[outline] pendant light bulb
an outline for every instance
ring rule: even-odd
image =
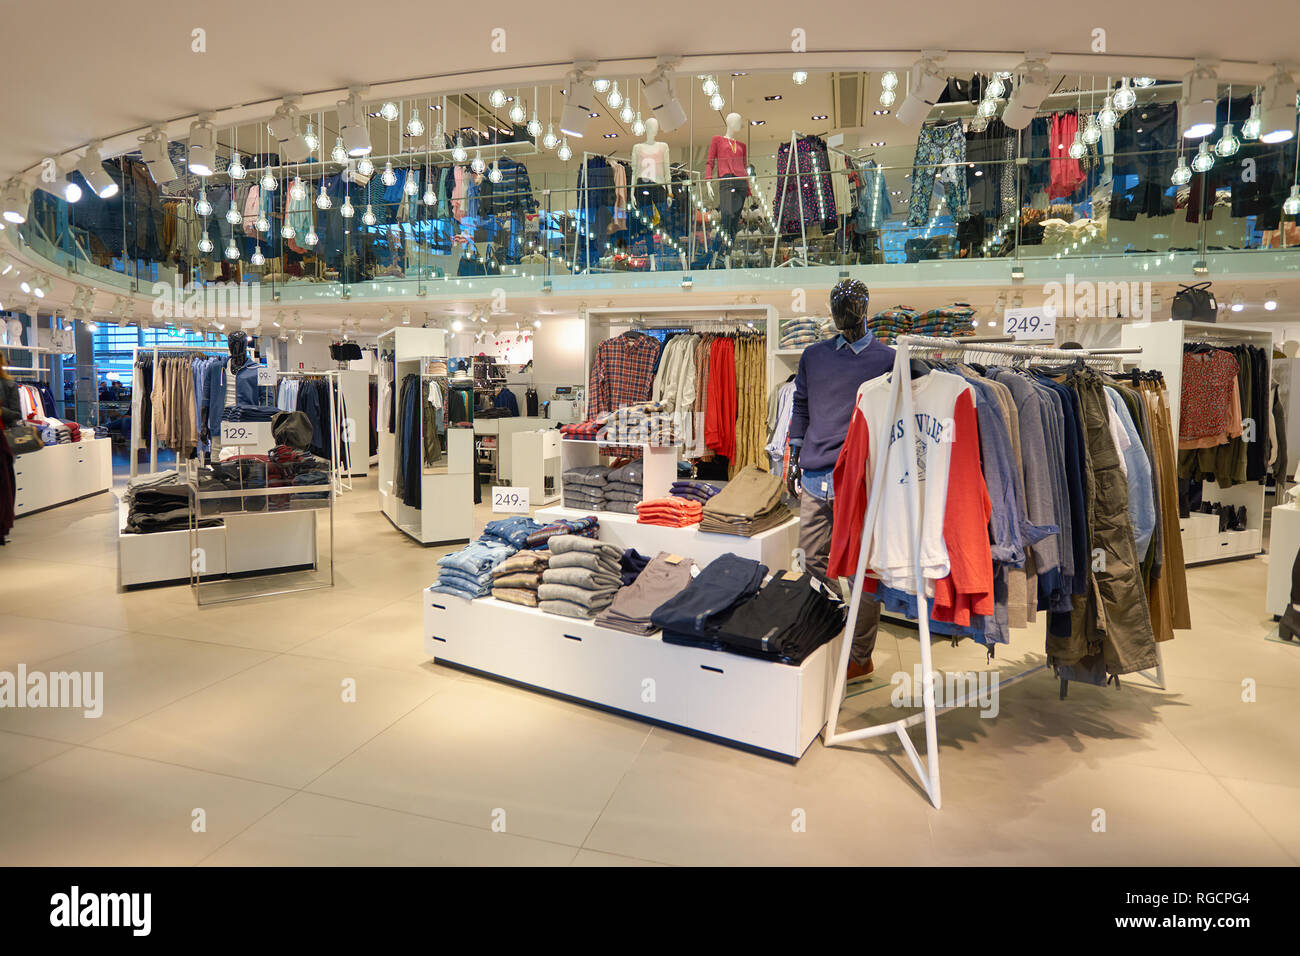
[[[996,99],[986,98],[981,100],[977,109],[977,113],[986,119],[990,119],[996,115],[998,105]]]
[[[558,137],[554,134],[553,125],[548,123],[546,134],[543,138],[542,144],[545,149],[552,150],[556,149],[559,143]]]
[[[1094,145],[1098,143],[1101,137],[1102,131],[1099,123],[1095,114],[1089,117],[1081,134],[1084,142],[1088,145]]]
[[[412,137],[418,137],[423,135],[425,131],[425,125],[421,119],[418,112],[412,112],[411,116],[406,125],[407,134]]]
[[[437,204],[437,197],[431,182],[426,182],[426,187],[421,201],[427,206],[432,207]]]
[[[1103,129],[1113,129],[1117,126],[1119,119],[1118,111],[1115,109],[1112,97],[1108,94],[1105,98],[1101,109],[1097,115],[1098,122]]]
[[[523,124],[526,118],[526,112],[521,102],[517,99],[512,105],[509,114],[512,124],[517,125]]]
[[[226,222],[232,225],[238,224],[242,222],[242,215],[238,208],[233,205],[226,212],[224,217]]]
[[[357,172],[364,177],[368,177],[374,174],[374,165],[372,160],[367,156],[363,156],[357,163]]]
[[[1083,158],[1087,151],[1080,133],[1076,128],[1074,138],[1067,150],[1069,157],[1076,160]]]
[[[340,208],[340,213],[343,218],[350,219],[355,215],[355,208],[352,204],[349,196],[345,196],[344,202]]]
[[[336,163],[341,165],[346,163],[348,156],[341,137],[336,137],[336,142],[331,152],[331,159]]]
[[[891,91],[895,90],[898,84],[898,76],[895,71],[889,70],[881,74],[880,80],[882,89]]]
[[[200,189],[199,197],[195,204],[195,212],[198,216],[206,218],[211,215],[213,209],[211,204],[207,198],[205,189]]]
[[[879,99],[880,105],[884,108],[888,108],[893,106],[896,100],[896,92],[892,89],[882,89]]]
[[[481,155],[481,151],[476,150],[474,157],[471,163],[471,171],[480,175],[486,170],[486,165]]]
[[[1295,216],[1300,216],[1300,185],[1292,185],[1289,197],[1283,202],[1283,210],[1286,215]]]
[[[254,266],[262,266],[265,262],[265,257],[259,244],[255,249],[255,252],[250,257],[250,264]]]
[[[305,188],[300,178],[295,177],[290,187],[289,194],[291,200],[300,202],[306,198],[306,193]]]
[[[264,234],[269,232],[270,226],[269,219],[263,215],[259,215],[255,223],[255,227],[258,232]]]
[[[1192,172],[1186,161],[1185,157],[1180,155],[1178,159],[1176,167],[1171,176],[1171,182],[1176,186],[1183,186],[1188,184],[1192,177]]]
[[[1260,107],[1258,103],[1253,103],[1247,120],[1243,123],[1242,134],[1242,139],[1251,141],[1259,139],[1262,123],[1260,112]]]
[[[455,163],[461,164],[466,162],[468,158],[468,154],[458,134],[452,153],[452,158]]]
[[[625,102],[620,113],[620,119],[625,124],[632,124],[636,115],[630,103],[631,102]]]
[[[538,117],[536,110],[534,110],[532,117],[527,126],[527,131],[531,137],[535,139],[542,134],[542,126]]]
[[[278,183],[269,166],[265,167],[261,178],[259,184],[262,190],[268,192],[274,192],[278,187]]]
[[[617,81],[614,81],[607,99],[607,103],[610,108],[616,110],[620,108],[624,102],[624,98],[619,88]]]
[[[368,226],[372,226],[376,224],[377,220],[372,208],[372,204],[367,204],[362,216],[362,222]]]
[[[212,252],[214,247],[213,243],[208,232],[206,230],[203,236],[199,241],[197,245],[198,250],[202,253],[207,254]]]
[[[1006,90],[1004,80],[1000,77],[995,75],[987,84],[985,90],[985,98],[990,99],[998,99],[1004,96]]]
[[[719,91],[717,80],[711,75],[703,77],[702,86],[702,91],[707,96],[711,96]]]
[[[504,107],[507,101],[504,90],[497,88],[490,93],[489,100],[491,106],[498,109]]]
[[[419,186],[418,179],[414,170],[408,170],[403,188],[405,195],[409,197],[413,197],[417,195]]]
[[[572,152],[566,138],[562,140],[557,151],[557,155],[560,160],[566,162],[572,158]]]
[[[495,184],[502,182],[503,175],[497,161],[494,161],[488,172],[488,179]]]
[[[710,98],[710,108],[716,111],[721,111],[725,105],[725,101],[723,97],[720,93],[714,93]]]
[[[321,187],[316,199],[316,207],[323,211],[330,209],[333,205],[332,200],[327,193],[324,183],[322,183]]]
[[[309,120],[306,125],[303,136],[304,142],[308,149],[310,154],[315,154],[320,146],[320,141],[315,130],[314,124]]]
[[[1115,108],[1122,112],[1128,111],[1136,105],[1137,99],[1135,91],[1131,88],[1129,78],[1123,77],[1121,83],[1121,88],[1113,95],[1113,101]]]
[[[808,74],[806,71],[794,71],[792,74],[792,79],[795,84],[802,86],[807,82]]]
[[[1209,149],[1208,140],[1202,140],[1199,145],[1197,153],[1192,162],[1191,166],[1193,170],[1198,173],[1203,173],[1208,171],[1214,166],[1214,158]]]
[[[239,251],[232,237],[225,251],[225,257],[229,260],[234,261],[240,259]]]
[[[399,118],[400,112],[396,103],[391,101],[386,101],[381,105],[380,114],[383,119],[390,123],[395,121]]]
[[[645,135],[646,127],[639,110],[635,115],[635,118],[632,125],[632,131],[635,136],[641,136]]]
[[[1240,141],[1235,134],[1232,122],[1226,122],[1221,137],[1214,147],[1215,154],[1222,158],[1228,158],[1236,154],[1240,148]]]
[[[391,163],[391,161],[387,161],[381,176],[382,183],[386,186],[393,186],[396,182],[396,175]]]
[[[239,153],[235,152],[227,169],[227,172],[231,180],[244,180],[248,172],[243,164]]]
[[[282,237],[286,239],[294,239],[297,235],[296,230],[287,220],[282,227],[281,232]]]
[[[304,237],[304,243],[309,247],[315,247],[319,241],[319,238],[313,227]]]

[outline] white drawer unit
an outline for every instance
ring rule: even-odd
[[[108,491],[112,485],[111,439],[89,439],[74,443],[46,446],[40,450],[16,456],[14,461],[16,490],[15,516],[19,517],[88,496]]]
[[[839,638],[818,649],[798,667],[735,654],[663,643],[659,635],[640,636],[487,598],[472,601],[424,589],[425,650],[436,660],[605,708],[639,719],[691,732],[791,760],[799,759],[824,725],[829,678]]]
[[[1219,520],[1217,515],[1193,514],[1180,520],[1185,566],[1258,554],[1262,548],[1262,534],[1259,528],[1249,528],[1243,531],[1219,531]]]

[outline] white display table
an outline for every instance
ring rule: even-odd
[[[533,519],[547,524],[562,518],[571,520],[595,514],[600,523],[598,538],[626,549],[633,548],[650,557],[661,551],[692,557],[702,567],[724,553],[732,553],[764,564],[772,571],[789,569],[792,553],[798,545],[799,522],[796,515],[783,524],[750,537],[700,531],[697,526],[678,528],[637,523],[637,516],[605,511],[591,512],[557,506],[538,509],[534,512]]]
[[[110,490],[112,486],[111,440],[90,438],[76,443],[46,446],[40,450],[15,456],[15,518]]]
[[[482,673],[644,720],[795,761],[804,753],[823,726],[830,683],[830,662],[836,659],[839,638],[818,649],[797,667],[730,653],[663,643],[658,634],[643,637],[487,598],[472,601],[424,589],[425,649],[437,662]]]

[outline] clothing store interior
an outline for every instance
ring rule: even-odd
[[[322,0],[308,22],[288,7],[196,31],[183,13],[151,3],[157,31],[121,17],[81,21],[83,60],[50,77],[38,42],[13,50],[12,73],[43,80],[0,104],[0,593],[0,861],[38,865],[1297,865],[1300,846],[1300,197],[1295,6],[1269,0],[1278,30],[1228,23],[1201,0],[1178,17],[1103,0],[1089,12],[1109,33],[1015,2],[997,18],[944,2],[938,16],[840,3],[807,36],[768,0],[731,12],[580,33],[507,0],[491,10],[410,8],[410,27],[371,45],[351,35],[354,7]],[[443,44],[431,77],[424,20],[465,43]],[[27,7],[7,16],[37,37],[42,14]],[[293,34],[311,40],[309,59],[283,55]]]

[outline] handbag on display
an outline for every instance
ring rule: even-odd
[[[3,430],[4,437],[8,444],[11,452],[16,455],[39,451],[44,445],[36,428],[30,425],[22,424],[16,424]]]
[[[1171,318],[1184,321],[1216,322],[1218,311],[1217,302],[1211,288],[1211,283],[1207,281],[1190,285],[1182,285],[1175,295],[1171,304]]]

